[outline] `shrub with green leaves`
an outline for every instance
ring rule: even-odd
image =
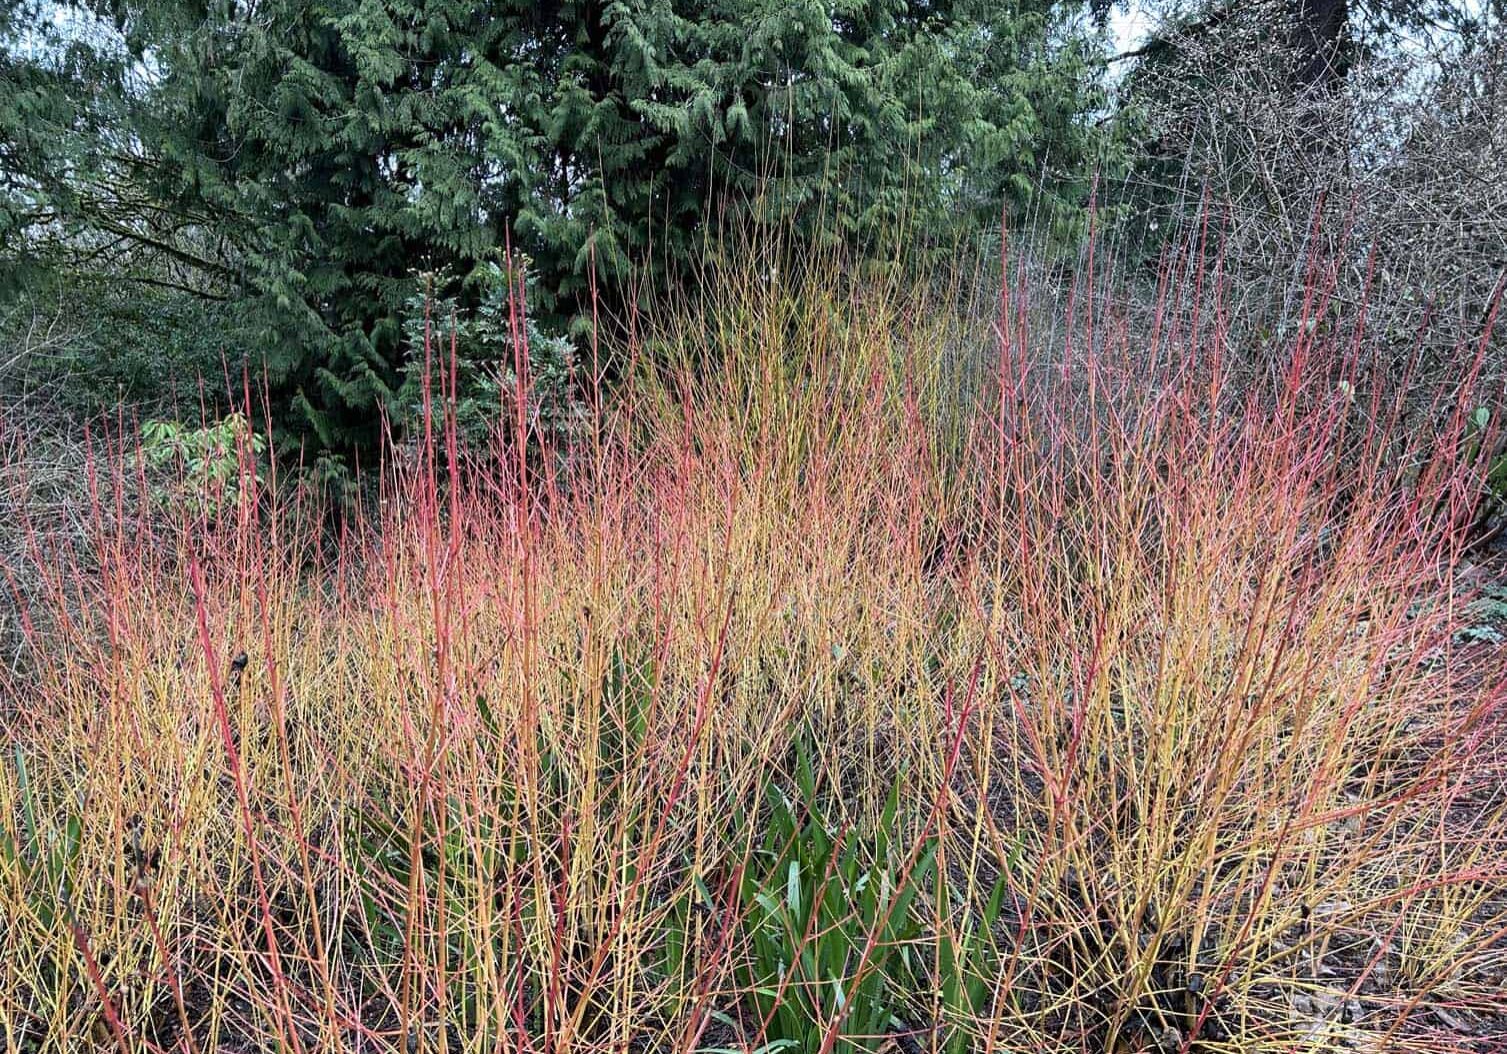
[[[213,518],[236,505],[243,485],[262,481],[260,461],[266,450],[266,439],[255,432],[244,414],[237,411],[214,423],[195,428],[174,420],[151,419],[142,424],[138,459],[146,473],[154,502],[167,509],[185,505]]]

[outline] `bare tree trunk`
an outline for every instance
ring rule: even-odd
[[[1348,0],[1294,0],[1295,41],[1298,57],[1293,76],[1295,89],[1300,92],[1314,89],[1331,92],[1343,81],[1348,63],[1350,33]]]

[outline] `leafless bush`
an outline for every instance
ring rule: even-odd
[[[76,551],[89,533],[88,460],[85,436],[65,408],[56,378],[38,383],[35,362],[69,339],[73,322],[61,313],[46,310],[34,302],[13,303],[3,331],[10,335],[0,346],[0,662],[11,667],[18,659],[23,612],[40,585],[28,570],[36,567],[37,546],[56,552]]]
[[[1483,328],[1494,288],[1507,266],[1507,31],[1490,25],[1472,37],[1399,34],[1385,49],[1347,50],[1343,71],[1330,84],[1297,86],[1292,71],[1300,65],[1288,4],[1262,1],[1216,8],[1210,15],[1163,28],[1122,84],[1126,112],[1141,124],[1147,155],[1116,194],[1127,228],[1157,240],[1156,229],[1198,233],[1193,219],[1204,208],[1228,277],[1233,317],[1241,321],[1255,349],[1272,342],[1316,265],[1335,268],[1332,310],[1336,317],[1365,299],[1367,321],[1400,372],[1417,346],[1426,372],[1473,346]],[[1498,338],[1489,350],[1489,374],[1502,374],[1504,343]]]

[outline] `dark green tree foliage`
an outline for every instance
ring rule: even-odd
[[[111,128],[126,129],[116,87],[124,82],[127,68],[118,49],[96,46],[94,41],[64,35],[55,21],[53,6],[40,0],[0,4],[0,245],[6,252],[0,292],[11,292],[14,283],[55,261],[49,253],[67,243],[93,260],[109,256],[111,218],[100,214],[95,203],[105,197],[100,172],[110,169],[119,140]],[[106,89],[94,93],[85,86],[94,84]]]
[[[1030,0],[548,0],[479,3],[474,0],[108,0],[95,6],[120,45],[110,63],[11,59],[5,77],[37,78],[36,105],[72,107],[69,119],[35,118],[15,103],[0,103],[0,157],[21,176],[5,186],[6,248],[13,261],[49,242],[76,261],[103,241],[146,278],[238,300],[257,333],[249,359],[265,365],[291,438],[339,449],[370,445],[403,380],[403,314],[421,272],[454,274],[462,308],[481,299],[471,278],[497,263],[506,239],[529,258],[540,316],[559,330],[582,314],[594,265],[609,307],[623,305],[628,274],[661,279],[692,259],[713,222],[755,220],[806,243],[840,243],[877,252],[946,238],[996,218],[1002,204],[1065,222],[1081,202],[1094,164],[1095,136],[1084,117],[1097,103],[1078,6]],[[53,166],[65,129],[74,166]]]

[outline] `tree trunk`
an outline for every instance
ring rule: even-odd
[[[1310,90],[1333,91],[1343,81],[1348,64],[1350,33],[1348,0],[1294,0],[1295,41],[1298,54],[1293,76],[1295,90],[1301,92]]]

